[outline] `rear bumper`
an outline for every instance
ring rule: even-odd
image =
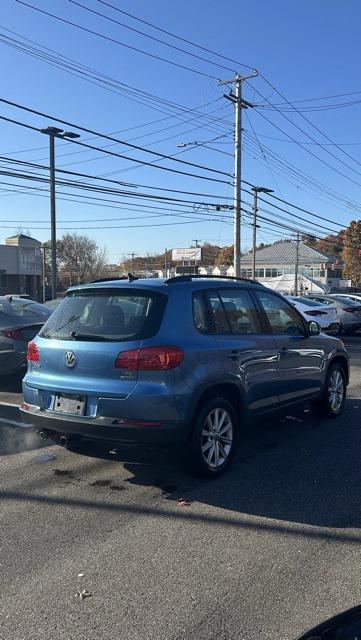
[[[111,417],[83,418],[56,414],[51,411],[43,410],[36,406],[24,403],[21,407],[22,418],[29,426],[38,431],[43,432],[50,436],[74,435],[93,440],[101,440],[109,442],[153,445],[163,445],[179,444],[187,441],[190,433],[190,426],[182,421],[175,420],[163,421],[158,425],[145,426],[136,424],[128,425],[126,420]]]

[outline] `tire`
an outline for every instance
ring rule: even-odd
[[[223,397],[217,397],[204,402],[200,407],[194,419],[194,426],[188,458],[194,473],[203,477],[216,478],[226,471],[234,455],[238,433],[238,421],[235,409],[231,403]]]
[[[336,363],[329,367],[326,378],[323,394],[319,401],[315,403],[314,408],[317,414],[322,417],[330,418],[334,418],[340,415],[344,409],[346,398],[346,379],[344,371],[341,365]]]

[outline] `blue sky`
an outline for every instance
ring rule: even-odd
[[[166,64],[56,21],[11,0],[2,0],[1,33],[11,35],[7,29],[72,58],[126,84],[189,108],[204,106],[202,112],[221,119],[206,129],[204,119],[194,120],[196,112],[187,116],[191,122],[170,117],[152,125],[146,123],[168,116],[144,103],[141,92],[136,98],[143,104],[129,100],[129,94],[115,94],[46,64],[0,42],[3,97],[100,132],[123,131],[116,136],[169,155],[178,152],[177,144],[196,140],[206,142],[224,135],[212,145],[217,151],[202,147],[186,150],[179,158],[231,173],[233,168],[232,149],[233,106],[222,97],[225,89],[217,85],[217,78],[230,78],[232,73],[210,63],[216,58],[159,33],[93,0],[78,0],[81,4],[210,59],[204,63],[154,42],[90,13],[66,0],[28,0],[31,4],[130,45],[202,71],[203,76]],[[360,36],[361,4],[356,0],[248,1],[185,0],[181,3],[157,0],[151,2],[110,0],[113,5],[218,52],[256,68],[291,102],[360,91],[356,95],[305,103],[309,106],[341,103],[361,99],[360,56]],[[283,114],[260,108],[249,110],[243,115],[244,138],[242,173],[244,180],[274,189],[276,195],[342,224],[359,217],[357,209],[306,187],[305,183],[272,164],[270,151],[356,204],[361,202],[361,155],[360,104],[330,110],[306,112],[306,117],[352,157],[347,157],[337,147],[312,145],[307,133],[319,143],[328,142],[299,115],[291,111]],[[171,216],[159,218],[153,210],[130,208],[122,201],[120,210],[65,201],[58,197],[57,208],[59,236],[69,227],[76,227],[107,248],[110,262],[132,251],[138,254],[159,251],[164,247],[189,246],[194,238],[225,244],[233,242],[229,213],[208,212],[202,207],[190,211],[187,219]],[[222,197],[221,202],[229,203],[233,186],[170,173],[77,147],[69,143],[57,142],[57,167],[97,175],[117,171],[113,178],[134,183],[189,191]],[[49,204],[47,198],[0,191],[1,217],[0,241],[20,226],[41,240],[48,239]],[[28,161],[47,163],[47,139],[40,134],[0,121],[1,154]],[[283,101],[261,77],[245,85],[244,98],[255,103],[264,103],[255,90],[259,91],[274,104]],[[38,127],[58,123],[0,104],[0,115],[20,120]],[[155,159],[140,151],[132,151],[119,144],[110,149],[149,162]],[[273,241],[280,236],[262,223],[257,233],[259,241]],[[249,247],[251,228],[246,224],[243,229],[243,248]],[[285,133],[304,143],[309,152],[288,140]],[[230,182],[231,178],[203,171],[194,171]],[[246,74],[247,70],[218,59],[220,63]],[[281,213],[295,225],[301,224],[290,212]],[[163,224],[155,227],[115,228],[128,225]],[[165,160],[160,165],[192,171]],[[192,196],[197,202],[212,201],[212,197]],[[99,138],[90,142],[102,146],[109,142]],[[318,158],[338,169],[343,175],[324,165]],[[316,232],[322,235],[328,231],[317,228]],[[257,135],[261,148],[253,137],[253,130]],[[333,224],[320,223],[337,230]]]

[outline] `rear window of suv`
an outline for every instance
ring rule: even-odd
[[[123,341],[147,338],[157,334],[163,315],[167,299],[165,295],[154,292],[139,290],[102,289],[78,291],[68,294],[44,326],[39,335],[43,338],[62,340],[107,341]]]

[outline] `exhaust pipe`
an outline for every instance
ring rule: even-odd
[[[66,436],[62,435],[59,438],[59,442],[60,446],[67,447],[68,445],[68,438]]]
[[[46,432],[42,431],[39,432],[40,437],[44,440],[47,440],[48,438],[48,436]]]

